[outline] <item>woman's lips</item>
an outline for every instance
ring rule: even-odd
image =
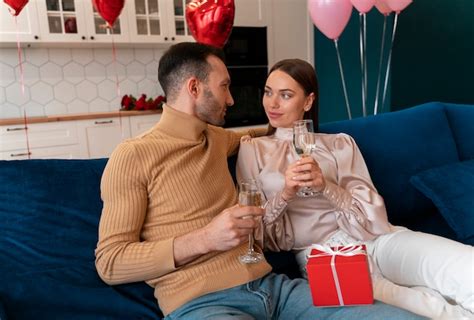
[[[272,119],[276,119],[282,116],[283,115],[279,113],[269,112],[268,115],[269,118]]]

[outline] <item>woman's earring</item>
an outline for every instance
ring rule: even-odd
[[[304,109],[306,112],[310,110],[311,106],[306,106]]]

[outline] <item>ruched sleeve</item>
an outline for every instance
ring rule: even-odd
[[[337,134],[333,142],[333,153],[337,166],[337,184],[327,181],[323,194],[335,207],[336,220],[339,227],[347,233],[360,240],[367,240],[375,238],[378,235],[390,232],[390,225],[388,221],[386,210],[383,199],[376,190],[373,184],[361,152],[353,139],[349,135],[343,134]]]

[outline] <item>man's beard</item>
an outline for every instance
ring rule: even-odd
[[[225,119],[221,116],[223,109],[217,100],[209,89],[205,88],[203,93],[205,98],[203,103],[196,106],[196,113],[199,119],[207,123],[217,126],[221,126],[225,124]]]

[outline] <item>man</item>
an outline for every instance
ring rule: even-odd
[[[284,319],[313,319],[333,315],[338,318],[347,317],[401,318],[412,319],[411,315],[394,308],[380,304],[374,306],[345,309],[330,308],[320,309],[312,307],[308,284],[304,279],[290,280],[284,276],[270,273],[271,268],[266,261],[245,265],[240,263],[238,256],[246,252],[248,236],[257,225],[257,219],[242,219],[249,216],[257,218],[263,216],[263,210],[256,207],[238,207],[235,187],[227,167],[227,157],[236,152],[241,135],[218,127],[223,124],[226,108],[234,104],[229,90],[230,78],[224,63],[222,51],[205,45],[193,43],[181,43],[171,47],[160,60],[158,77],[167,99],[160,121],[153,129],[137,138],[126,141],[119,145],[110,158],[102,178],[101,188],[104,205],[99,230],[99,240],[96,252],[96,267],[101,278],[109,284],[144,281],[155,288],[155,295],[161,309],[169,319],[199,319],[218,318],[261,319],[273,317]]]

